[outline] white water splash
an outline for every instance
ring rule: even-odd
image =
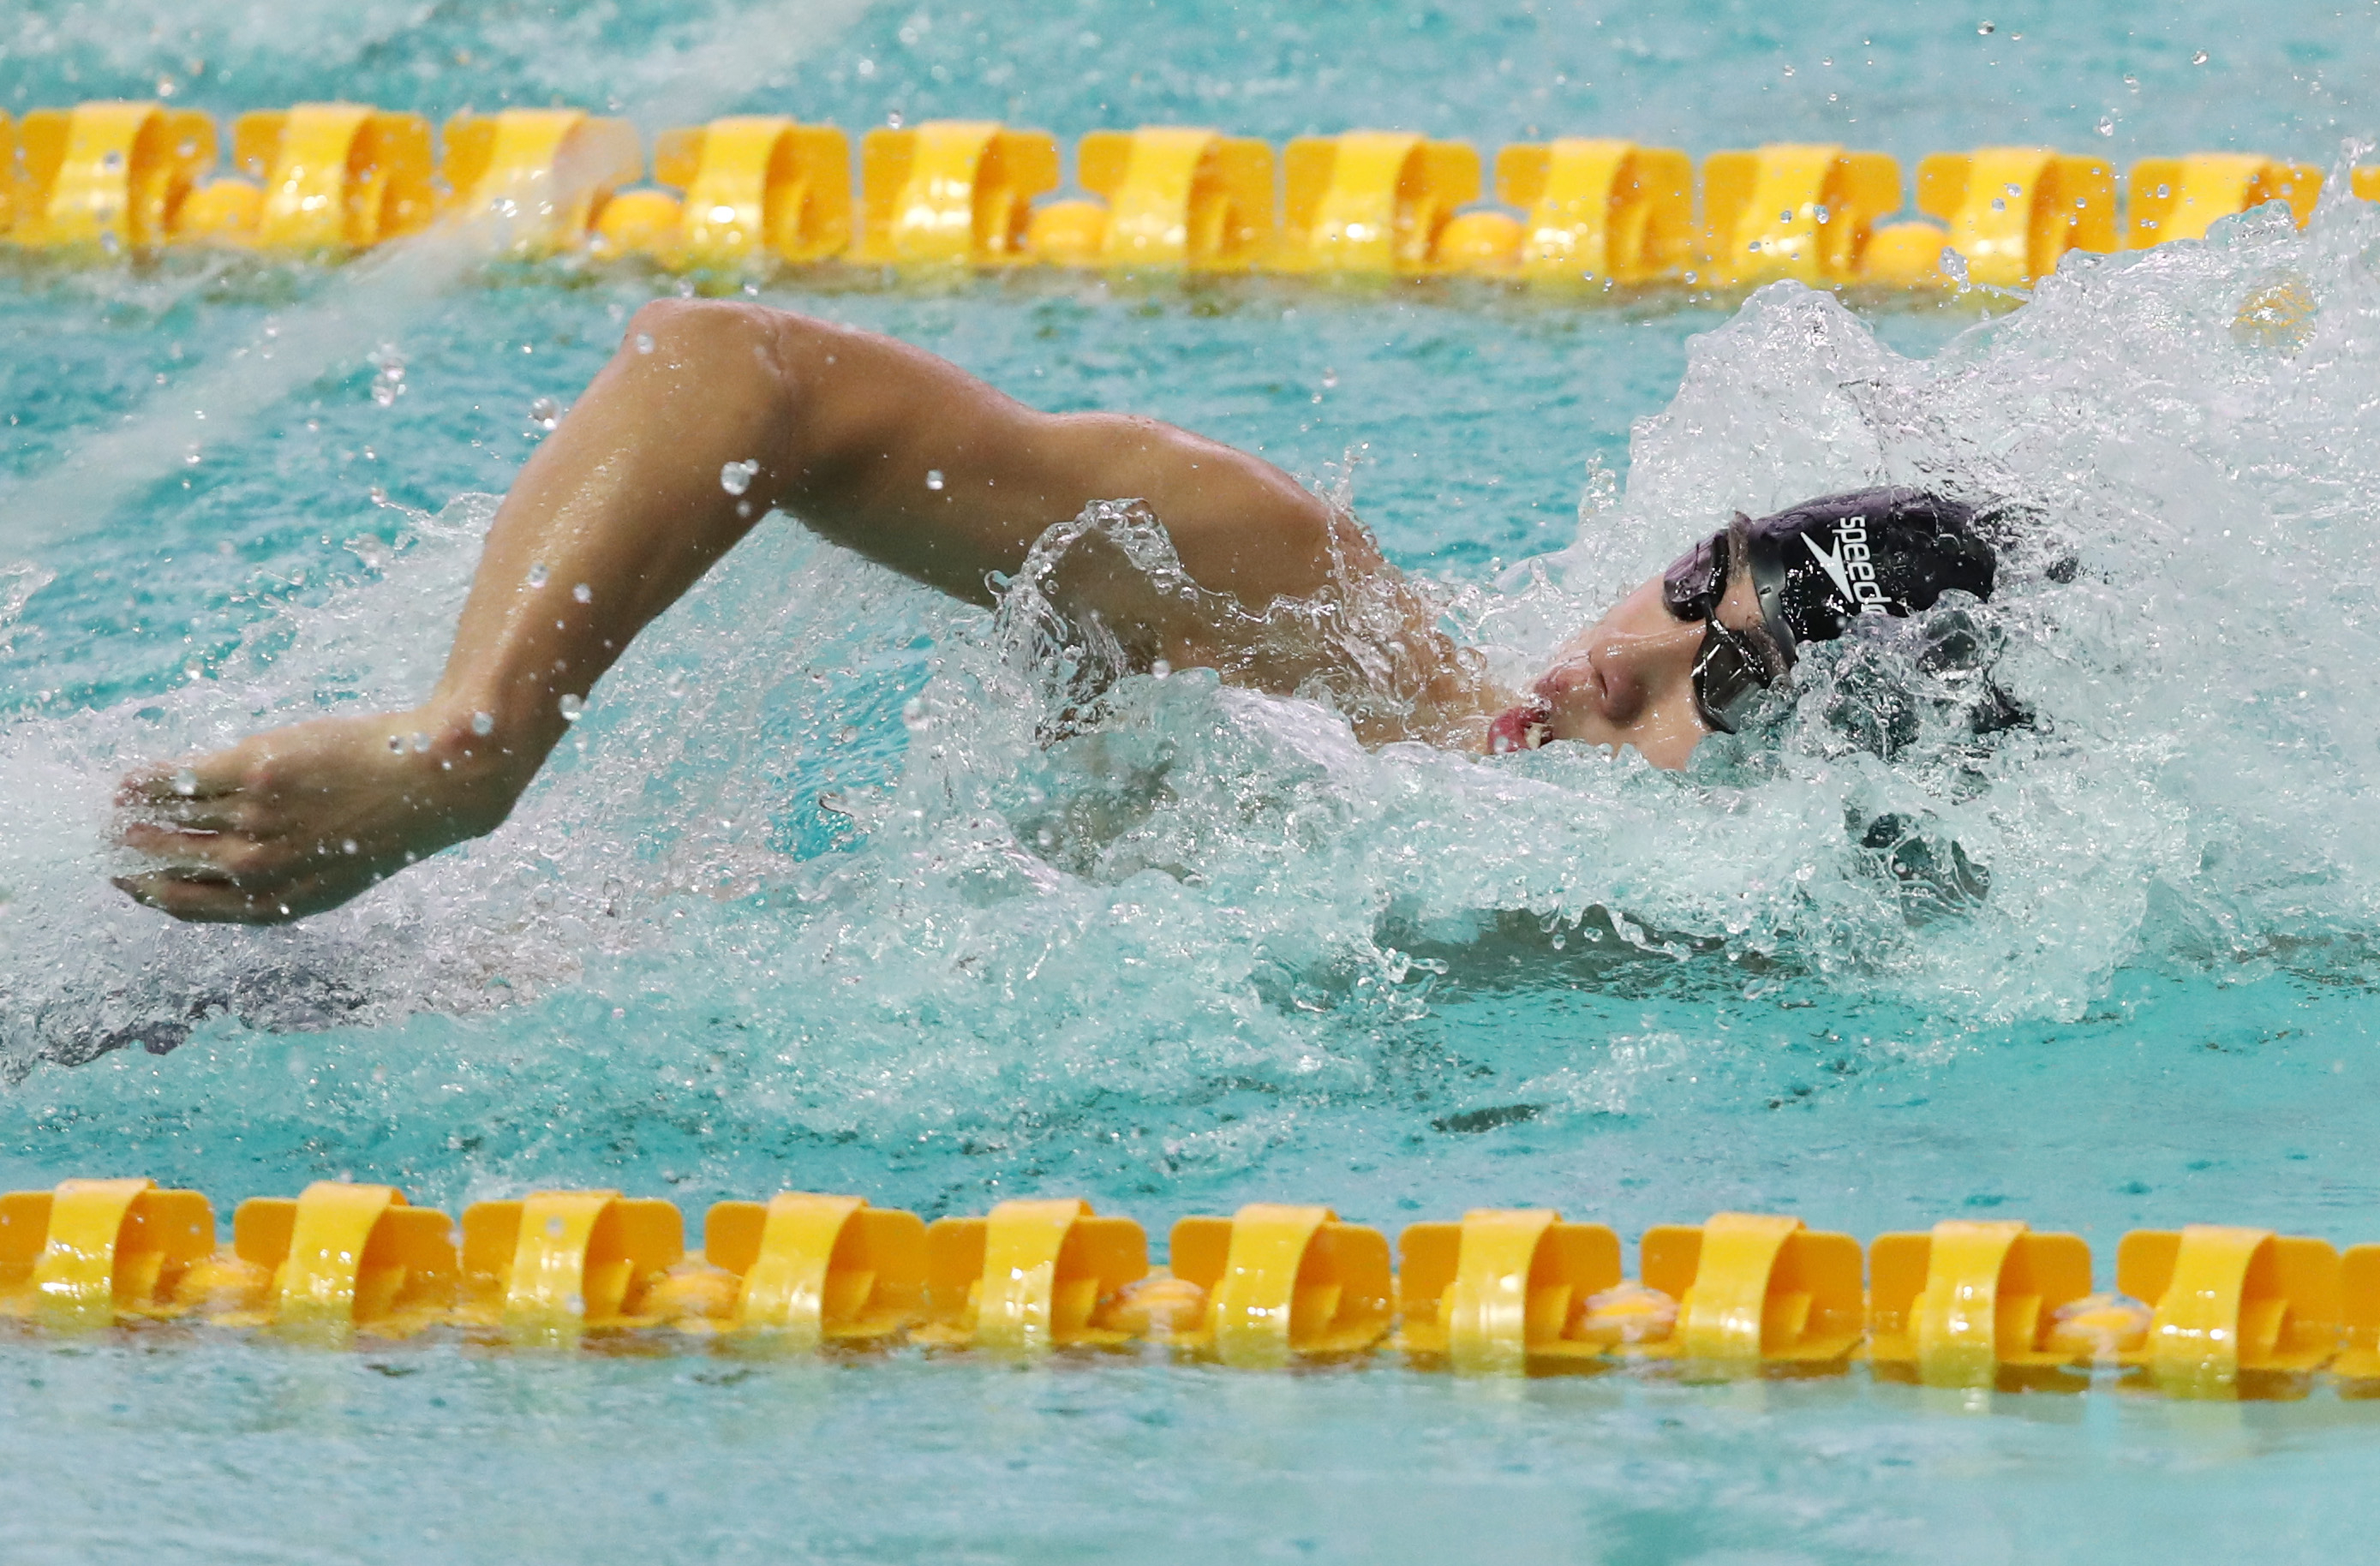
[[[1576,981],[1563,941],[1728,996],[1752,979],[1904,1002],[1951,1025],[2080,1014],[2126,961],[2355,971],[2380,919],[2380,844],[2362,803],[2374,748],[2358,695],[2380,681],[2380,649],[2368,635],[2380,286],[2364,257],[2380,218],[2343,206],[2304,236],[2258,215],[2200,245],[2069,266],[2027,308],[1925,363],[1898,358],[1831,299],[1778,287],[1699,344],[1675,402],[1638,429],[1626,499],[1589,513],[1579,544],[1455,605],[1515,668],[1731,510],[1889,480],[2013,496],[2033,510],[1989,608],[1951,606],[1814,651],[1763,732],[1710,745],[1683,775],[1564,746],[1489,762],[1408,745],[1368,752],[1320,705],[1231,690],[1197,670],[1121,681],[1089,728],[1049,742],[1041,697],[989,623],[783,528],[767,530],[659,626],[600,688],[560,765],[499,834],[414,870],[349,909],[279,932],[183,929],[118,901],[101,880],[107,780],[131,760],[327,708],[408,699],[431,679],[488,506],[460,502],[386,567],[313,610],[275,607],[220,678],[107,712],[15,719],[0,735],[0,788],[43,803],[47,824],[11,845],[0,935],[10,1058],[78,1054],[225,1011],[284,1027],[486,1007],[557,988],[732,1014],[802,1085],[796,1114],[845,1124],[863,1100],[933,1120],[967,1102],[1047,1102],[1135,1084],[1161,1096],[1218,1079],[1363,1085],[1371,1034],[1510,961],[1518,928],[1558,984]],[[1985,677],[2031,721],[1975,732]],[[2307,300],[2277,335],[2250,309],[2280,285]]]

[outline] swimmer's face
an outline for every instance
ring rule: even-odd
[[[1665,603],[1663,577],[1656,575],[1628,595],[1605,616],[1564,643],[1522,700],[1493,721],[1488,748],[1492,752],[1526,748],[1557,739],[1635,748],[1658,768],[1682,769],[1710,729],[1703,722],[1694,698],[1693,669],[1706,629],[1702,622],[1678,619]],[[1749,572],[1738,565],[1715,616],[1729,628],[1766,639]]]

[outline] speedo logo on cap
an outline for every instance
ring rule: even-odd
[[[1814,533],[1802,533],[1801,538],[1843,598],[1858,604],[1860,613],[1886,611],[1886,599],[1876,575],[1870,553],[1864,515],[1844,518],[1836,525],[1833,537],[1834,552],[1830,554],[1819,546]]]

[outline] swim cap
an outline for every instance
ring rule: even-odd
[[[1943,591],[1957,589],[1988,600],[1994,589],[1996,557],[1991,546],[1973,530],[1974,511],[1961,503],[1915,488],[1890,487],[1825,497],[1743,525],[1744,552],[1767,633],[1790,662],[1801,642],[1836,639],[1850,621],[1861,613],[1882,613],[1902,617],[1932,606]]]

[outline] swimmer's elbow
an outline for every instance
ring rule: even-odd
[[[650,365],[675,374],[712,396],[745,387],[780,391],[788,387],[792,356],[788,352],[788,324],[823,325],[781,310],[734,301],[669,298],[649,301],[629,319],[618,358],[626,363]]]
[[[770,310],[735,301],[669,297],[651,300],[638,309],[630,318],[624,335],[623,351],[668,358],[710,351],[725,343],[751,340],[765,331]]]
[[[782,310],[734,301],[670,298],[648,302],[631,316],[614,367],[637,385],[656,416],[666,408],[698,423],[710,433],[729,439],[773,472],[797,472],[807,465],[808,453],[794,448],[798,435],[812,421],[795,416],[819,405],[813,367],[821,357],[812,346],[820,335],[838,329]]]

